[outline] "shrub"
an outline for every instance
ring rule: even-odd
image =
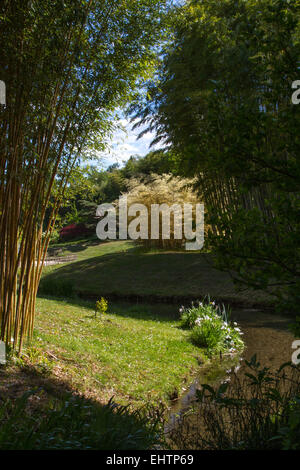
[[[222,322],[218,319],[213,319],[210,317],[201,321],[201,326],[197,325],[193,328],[190,336],[191,340],[196,346],[203,347],[207,348],[208,353],[217,352],[222,350],[223,342],[223,337],[221,328]]]
[[[199,302],[197,307],[193,305],[187,310],[183,305],[180,310],[181,318],[181,327],[191,329],[191,341],[197,346],[207,348],[208,355],[212,355],[219,352],[226,352],[233,353],[243,349],[244,344],[241,338],[242,333],[236,323],[230,324],[228,320],[229,315],[224,305],[221,307],[212,302],[208,301],[206,303]]]
[[[231,326],[226,322],[224,322],[220,317],[214,316],[216,317],[208,317],[196,320],[196,325],[191,332],[191,339],[194,344],[200,347],[206,347],[209,355],[219,352],[225,352],[234,353],[243,348],[243,342],[240,337],[241,333],[237,326]]]
[[[84,224],[71,224],[62,228],[59,234],[59,237],[61,241],[67,240],[71,240],[76,238],[86,236],[90,234],[91,232],[90,230],[86,228]]]
[[[102,298],[96,302],[95,311],[95,318],[97,314],[98,312],[100,316],[106,313],[108,308],[108,302],[104,297],[100,297]]]
[[[197,193],[193,189],[193,184],[194,180],[175,176],[171,174],[164,174],[162,175],[152,174],[147,177],[139,178],[131,178],[128,183],[128,192],[126,193],[128,206],[135,204],[142,204],[148,209],[148,239],[139,239],[138,241],[146,248],[165,248],[177,249],[182,247],[185,240],[183,235],[184,217],[182,217],[182,237],[178,239],[174,237],[175,229],[180,227],[175,223],[174,216],[171,217],[170,226],[170,239],[162,239],[162,224],[160,219],[158,239],[151,239],[151,204],[166,204],[170,207],[174,204],[178,204],[182,205],[185,203],[195,204],[201,202]],[[196,215],[193,214],[193,221]]]
[[[199,316],[200,312],[199,313],[199,308],[194,307],[187,309],[183,306],[179,309],[181,316],[180,320],[182,329],[183,328],[190,329],[194,327],[196,321]]]
[[[218,316],[227,322],[229,318],[230,314],[230,310],[227,311],[224,305],[220,306],[215,303],[215,301],[210,301],[209,297],[202,302],[198,302],[196,307],[192,301],[192,307],[186,309],[183,305],[179,310],[181,323],[181,327],[191,329],[196,325],[196,319],[203,318],[208,316],[213,317]]]
[[[53,229],[50,236],[49,240],[50,244],[53,243],[57,243],[59,241],[60,235],[58,230],[54,229]],[[43,231],[42,238],[44,240],[48,233],[44,232]]]

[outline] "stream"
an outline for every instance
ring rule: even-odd
[[[196,390],[204,383],[215,386],[225,380],[229,381],[234,369],[239,374],[243,369],[243,359],[250,360],[253,355],[257,354],[257,359],[262,365],[276,370],[282,363],[290,361],[293,352],[292,345],[294,338],[293,334],[288,331],[287,326],[293,321],[289,318],[269,313],[265,313],[257,309],[242,309],[232,310],[231,321],[236,321],[244,334],[245,349],[240,357],[231,358],[225,357],[217,359],[200,369],[194,381],[184,395],[172,403],[169,420],[165,428],[166,433],[170,431],[176,424],[183,413],[185,413],[195,405],[196,395]]]

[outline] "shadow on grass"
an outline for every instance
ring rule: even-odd
[[[248,290],[237,292],[229,275],[214,268],[211,254],[199,252],[173,252],[146,250],[139,246],[133,244],[125,247],[118,243],[108,242],[106,247],[104,242],[102,251],[94,250],[90,257],[52,268],[50,272],[45,269],[40,285],[39,294],[68,297],[75,295],[95,301],[103,296],[111,302],[122,302],[126,301],[132,304],[174,304],[177,310],[179,305],[189,305],[191,301],[202,300],[208,296],[215,301],[237,307],[270,305],[270,296]]]
[[[179,307],[173,304],[157,303],[153,304],[145,303],[133,303],[128,301],[117,302],[113,301],[109,303],[108,313],[106,315],[108,318],[110,313],[126,318],[130,318],[153,321],[168,322],[180,319],[179,318]],[[75,295],[71,297],[63,297],[39,294],[39,298],[61,302],[65,302],[69,305],[73,305],[77,307],[81,307],[85,309],[89,309],[92,311],[86,315],[86,318],[95,318],[95,301],[93,300],[83,299]]]
[[[111,399],[105,406],[98,401],[81,396],[72,389],[69,383],[50,374],[42,373],[37,366],[28,364],[21,366],[0,366],[0,413],[1,417],[0,428],[0,449],[18,450],[31,449],[79,449],[122,450],[147,449],[158,443],[161,426],[163,411],[146,408],[135,410],[128,406],[120,406]]]
[[[227,274],[215,270],[206,254],[186,252],[159,253],[145,252],[133,247],[127,250],[111,253],[105,253],[98,256],[76,261],[53,269],[50,273],[45,272],[41,282],[41,286],[54,279],[58,282],[70,282],[74,287],[74,291],[82,295],[111,296],[119,296],[125,298],[148,296],[146,297],[159,298],[163,301],[169,301],[172,297],[176,298],[181,297],[198,298],[212,291],[212,295],[218,291],[223,291],[223,293],[232,294],[234,290],[232,282]],[[40,292],[51,294],[44,289]]]

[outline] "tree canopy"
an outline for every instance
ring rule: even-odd
[[[0,267],[1,271],[0,298],[1,339],[15,343],[27,333],[32,333],[36,292],[49,239],[68,179],[84,155],[91,156],[105,147],[107,135],[112,131],[112,116],[117,107],[123,106],[135,92],[136,86],[151,74],[155,65],[157,51],[156,44],[164,33],[166,16],[170,3],[165,0],[3,0],[0,7],[0,35],[1,39],[0,60],[1,79],[5,82],[7,92],[5,109],[1,109],[0,136]],[[47,226],[43,231],[43,221],[51,197],[52,207]]]
[[[136,117],[157,131],[158,138],[181,154],[181,170],[184,174],[197,176],[199,189],[205,193],[207,221],[212,226],[211,237],[219,267],[231,270],[236,280],[256,288],[269,288],[286,302],[289,297],[291,309],[300,296],[299,201],[300,162],[299,157],[299,132],[300,108],[292,103],[292,84],[299,76],[300,54],[300,2],[280,0],[192,0],[180,9],[174,26],[175,38],[164,55],[157,79],[148,86],[148,100],[135,108]]]

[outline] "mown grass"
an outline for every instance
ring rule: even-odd
[[[49,266],[44,267],[41,291],[48,294],[54,292],[61,284],[75,292],[87,296],[104,296],[133,298],[138,297],[143,297],[150,301],[168,300],[199,299],[207,295],[219,301],[246,305],[250,306],[258,304],[265,305],[272,303],[272,299],[263,293],[246,290],[242,292],[237,292],[229,275],[213,268],[212,259],[210,253],[198,252],[175,251],[171,252],[155,250],[145,251],[138,247],[131,241],[116,241],[101,243],[94,240],[60,244],[53,248],[59,247],[63,249],[64,254],[77,253],[77,260],[63,265]]]
[[[109,312],[101,318],[95,318],[93,305],[89,302],[52,299],[48,298],[39,298],[37,302],[35,332],[30,348],[41,352],[36,354],[37,362],[44,364],[46,369],[50,367],[52,375],[67,383],[76,390],[105,403],[113,396],[118,403],[145,404],[169,403],[169,399],[182,393],[201,362],[205,360],[205,351],[191,344],[188,338],[188,332],[180,329],[178,319],[174,319],[175,308],[168,312],[169,307],[156,305],[154,312],[146,306],[132,306],[110,305]],[[43,363],[41,355],[48,359]]]

